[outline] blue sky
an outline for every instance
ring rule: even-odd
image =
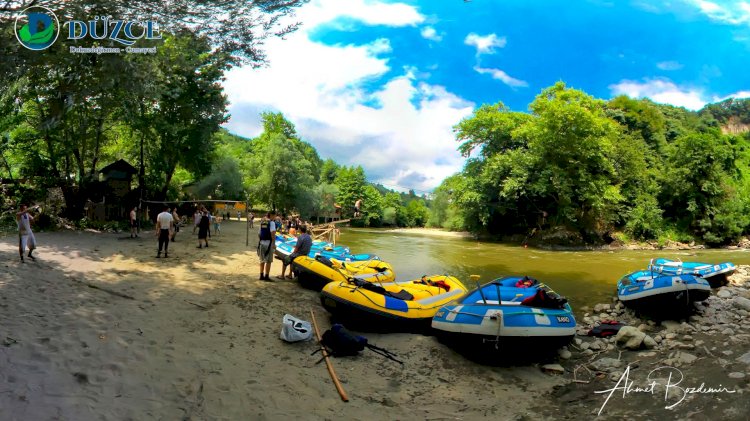
[[[323,158],[330,157],[345,165],[363,165],[370,180],[403,190],[431,191],[446,177],[460,170],[465,160],[458,154],[452,127],[481,104],[501,101],[512,109],[522,112],[542,89],[560,80],[605,100],[622,93],[693,109],[730,97],[750,97],[750,1],[675,0],[671,1],[613,0],[432,0],[404,1],[352,0],[313,0],[298,10],[296,17],[304,26],[284,40],[274,39],[266,43],[269,65],[261,69],[233,68],[225,81],[232,117],[226,128],[248,138],[260,134],[259,113],[264,110],[281,111],[296,125],[301,137],[315,146]]]

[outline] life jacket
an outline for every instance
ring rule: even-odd
[[[588,336],[603,337],[607,337],[615,335],[619,332],[620,328],[624,326],[624,324],[617,321],[610,320],[600,321],[600,324],[594,327],[587,332]]]
[[[540,308],[563,309],[567,299],[554,293],[548,292],[544,288],[539,288],[534,295],[526,298],[521,303],[521,305]]]
[[[527,288],[535,285],[539,282],[534,279],[524,276],[523,278],[518,281],[515,285],[515,287],[520,288]]]
[[[259,237],[261,241],[271,240],[270,222],[269,220],[264,218],[261,222],[260,225]]]
[[[449,291],[451,287],[444,281],[443,280],[433,281],[429,279],[425,276],[423,276],[420,280],[415,282],[416,283],[432,286],[438,287],[447,290],[445,291]]]

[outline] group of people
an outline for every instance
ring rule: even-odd
[[[259,227],[259,241],[257,251],[258,256],[260,260],[260,280],[271,281],[270,276],[270,271],[273,260],[275,248],[276,232],[285,228],[281,218],[276,215],[274,211],[269,212],[261,219]],[[307,225],[297,218],[286,220],[291,235],[294,235],[298,229],[299,233],[295,247],[290,255],[282,259],[282,271],[278,278],[282,279],[286,278],[293,279],[293,272],[290,266],[296,257],[303,256],[307,256],[310,252],[312,245],[312,238],[307,232]],[[289,267],[289,275],[286,275],[287,267]],[[292,224],[294,224],[294,232],[291,232],[292,228]]]
[[[162,249],[164,252],[164,257],[168,258],[168,250],[169,242],[176,242],[176,234],[179,230],[182,222],[176,208],[171,209],[165,204],[162,209],[162,212],[157,215],[155,227],[156,235],[158,239],[158,245],[157,258],[161,257]],[[215,232],[220,232],[220,226],[221,218],[212,216],[204,205],[196,209],[193,219],[194,223],[193,230],[193,234],[198,230],[198,244],[197,248],[209,247],[208,240],[210,237],[210,229],[211,223],[213,220]],[[131,227],[133,227],[134,221],[135,208],[131,213]],[[134,228],[131,228],[131,236],[138,236],[134,232]]]

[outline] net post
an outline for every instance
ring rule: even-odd
[[[246,247],[250,246],[249,245],[249,234],[250,226],[249,213],[250,215],[249,208],[249,201],[245,201],[246,207]]]

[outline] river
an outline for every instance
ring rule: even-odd
[[[615,293],[616,283],[625,274],[646,268],[650,259],[658,257],[713,263],[730,261],[737,265],[750,263],[750,252],[742,250],[682,250],[558,251],[549,251],[468,239],[406,233],[375,229],[362,229],[342,228],[339,243],[349,246],[353,253],[374,253],[392,265],[398,280],[408,280],[420,277],[425,274],[451,274],[467,284],[469,275],[476,274],[481,276],[480,282],[486,282],[505,275],[528,275],[546,283],[559,294],[566,296],[576,312],[583,306],[610,302]]]

